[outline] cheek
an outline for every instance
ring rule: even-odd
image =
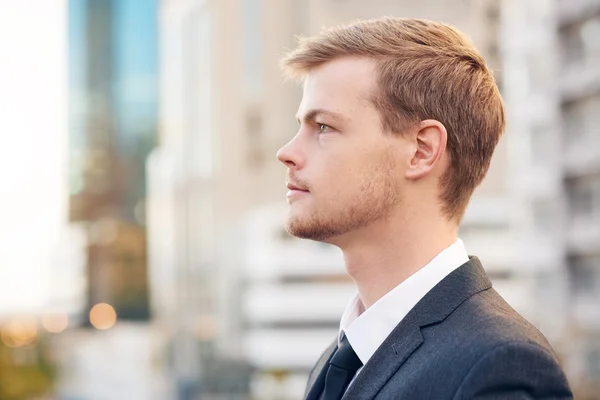
[[[366,166],[362,158],[357,156],[353,157],[343,156],[329,158],[322,169],[320,182],[321,188],[328,196],[333,196],[339,198],[351,196],[360,188],[365,178],[364,173]]]
[[[365,187],[378,181],[390,166],[390,155],[388,150],[377,145],[369,146],[364,143],[355,143],[343,146],[337,146],[333,147],[322,153],[318,159],[313,159],[311,165],[314,179],[313,183],[316,198],[327,198],[331,197],[339,199],[354,196]]]

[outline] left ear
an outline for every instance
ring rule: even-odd
[[[416,143],[409,167],[406,171],[406,179],[418,179],[423,177],[430,173],[442,160],[447,144],[447,132],[445,126],[440,122],[436,120],[424,120],[419,123],[415,139]]]

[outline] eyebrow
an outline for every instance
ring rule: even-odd
[[[317,117],[321,115],[329,117],[340,122],[347,122],[348,118],[341,114],[331,111],[323,109],[312,109],[307,112],[303,118],[304,122],[314,121]],[[296,119],[300,124],[300,119],[298,115],[296,115]]]

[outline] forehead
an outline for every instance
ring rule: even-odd
[[[370,99],[376,87],[376,80],[375,61],[363,58],[339,58],[325,63],[310,70],[304,81],[303,95],[298,114],[302,115],[309,109],[327,109],[350,116],[355,112],[372,106]]]

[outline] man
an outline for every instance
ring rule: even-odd
[[[491,72],[466,37],[448,25],[424,20],[387,18],[354,23],[302,41],[282,62],[287,74],[303,80],[303,96],[297,115],[300,131],[278,153],[278,159],[286,165],[289,209],[287,231],[294,236],[337,245],[343,252],[347,271],[359,290],[342,317],[339,338],[325,351],[309,377],[306,399],[567,399],[573,397],[555,354],[542,334],[515,312],[495,291],[477,258],[468,255],[456,232],[473,190],[483,180],[505,125],[503,103]]]

